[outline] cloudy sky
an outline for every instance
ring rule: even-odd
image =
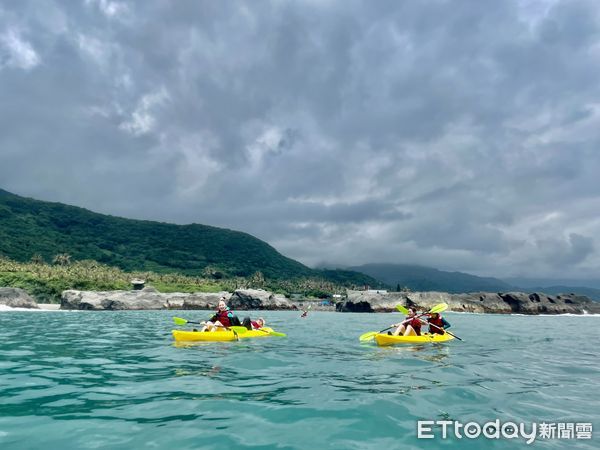
[[[350,265],[371,262],[413,263],[483,275],[589,278],[600,274],[600,4],[597,0],[417,1],[300,0],[296,1],[209,1],[15,0],[0,3],[0,188],[25,196],[71,204],[113,215],[178,223],[200,223],[246,231],[270,243],[282,253],[308,264]]]

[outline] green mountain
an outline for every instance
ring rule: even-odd
[[[438,291],[452,293],[463,293],[483,291],[488,292],[504,292],[517,289],[507,283],[495,278],[485,278],[459,272],[448,272],[422,266],[399,264],[368,264],[360,266],[352,267],[348,269],[363,273],[394,287],[398,285],[409,288],[413,291]]]
[[[188,275],[199,275],[207,268],[224,276],[248,276],[260,270],[266,278],[289,279],[304,277],[322,277],[335,282],[343,281],[348,283],[363,284],[376,281],[362,274],[345,271],[320,271],[311,269],[296,261],[282,255],[266,243],[246,233],[197,224],[179,225],[121,218],[95,213],[82,208],[21,197],[0,189],[0,255],[21,262],[29,261],[35,255],[41,255],[46,262],[51,262],[57,254],[69,254],[72,260],[93,260],[128,271],[151,271],[161,273],[178,273]]]

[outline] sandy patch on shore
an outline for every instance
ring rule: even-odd
[[[38,303],[39,308],[45,310],[59,310],[60,308],[60,304],[44,304]]]

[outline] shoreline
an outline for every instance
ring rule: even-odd
[[[58,303],[38,303],[38,305],[39,309],[43,310],[50,311],[60,310],[60,306],[62,306]]]
[[[577,314],[570,313],[558,314],[533,314],[511,313],[487,313],[475,312],[455,311],[447,310],[444,314],[456,315],[509,316],[536,317],[600,317],[600,314],[596,313],[590,314],[591,313]],[[26,312],[37,312],[56,311],[69,312],[74,310],[66,309],[60,309],[60,304],[38,304],[39,309],[31,308],[14,308],[3,305],[0,308],[0,312],[9,312],[13,311]],[[194,310],[182,309],[169,309],[168,311],[183,311],[187,312],[194,311],[212,311],[212,309],[198,309]],[[339,312],[334,309],[313,309],[311,313],[326,312]],[[251,311],[267,311],[271,312],[280,311],[291,311],[298,312],[295,310],[283,309],[263,310],[257,309]],[[396,312],[392,311],[391,312],[357,313],[359,314],[400,314]],[[145,310],[128,310],[131,311],[166,311],[165,309],[147,309]],[[103,310],[108,312],[111,311],[128,311],[126,310]],[[88,310],[96,313],[99,310]],[[87,310],[76,310],[80,312],[84,312]],[[242,311],[250,311],[248,310],[239,310]]]

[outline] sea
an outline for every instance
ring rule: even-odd
[[[6,308],[0,312],[0,449],[437,449],[600,448],[600,316],[530,316],[445,313],[451,331],[460,338],[441,344],[378,347],[374,342],[359,342],[361,333],[379,331],[402,319],[400,313],[360,314],[311,311],[305,319],[297,311],[242,311],[239,316],[264,317],[268,325],[288,336],[186,345],[175,344],[170,331],[189,328],[174,325],[173,316],[195,321],[208,319],[210,311],[17,311]]]

